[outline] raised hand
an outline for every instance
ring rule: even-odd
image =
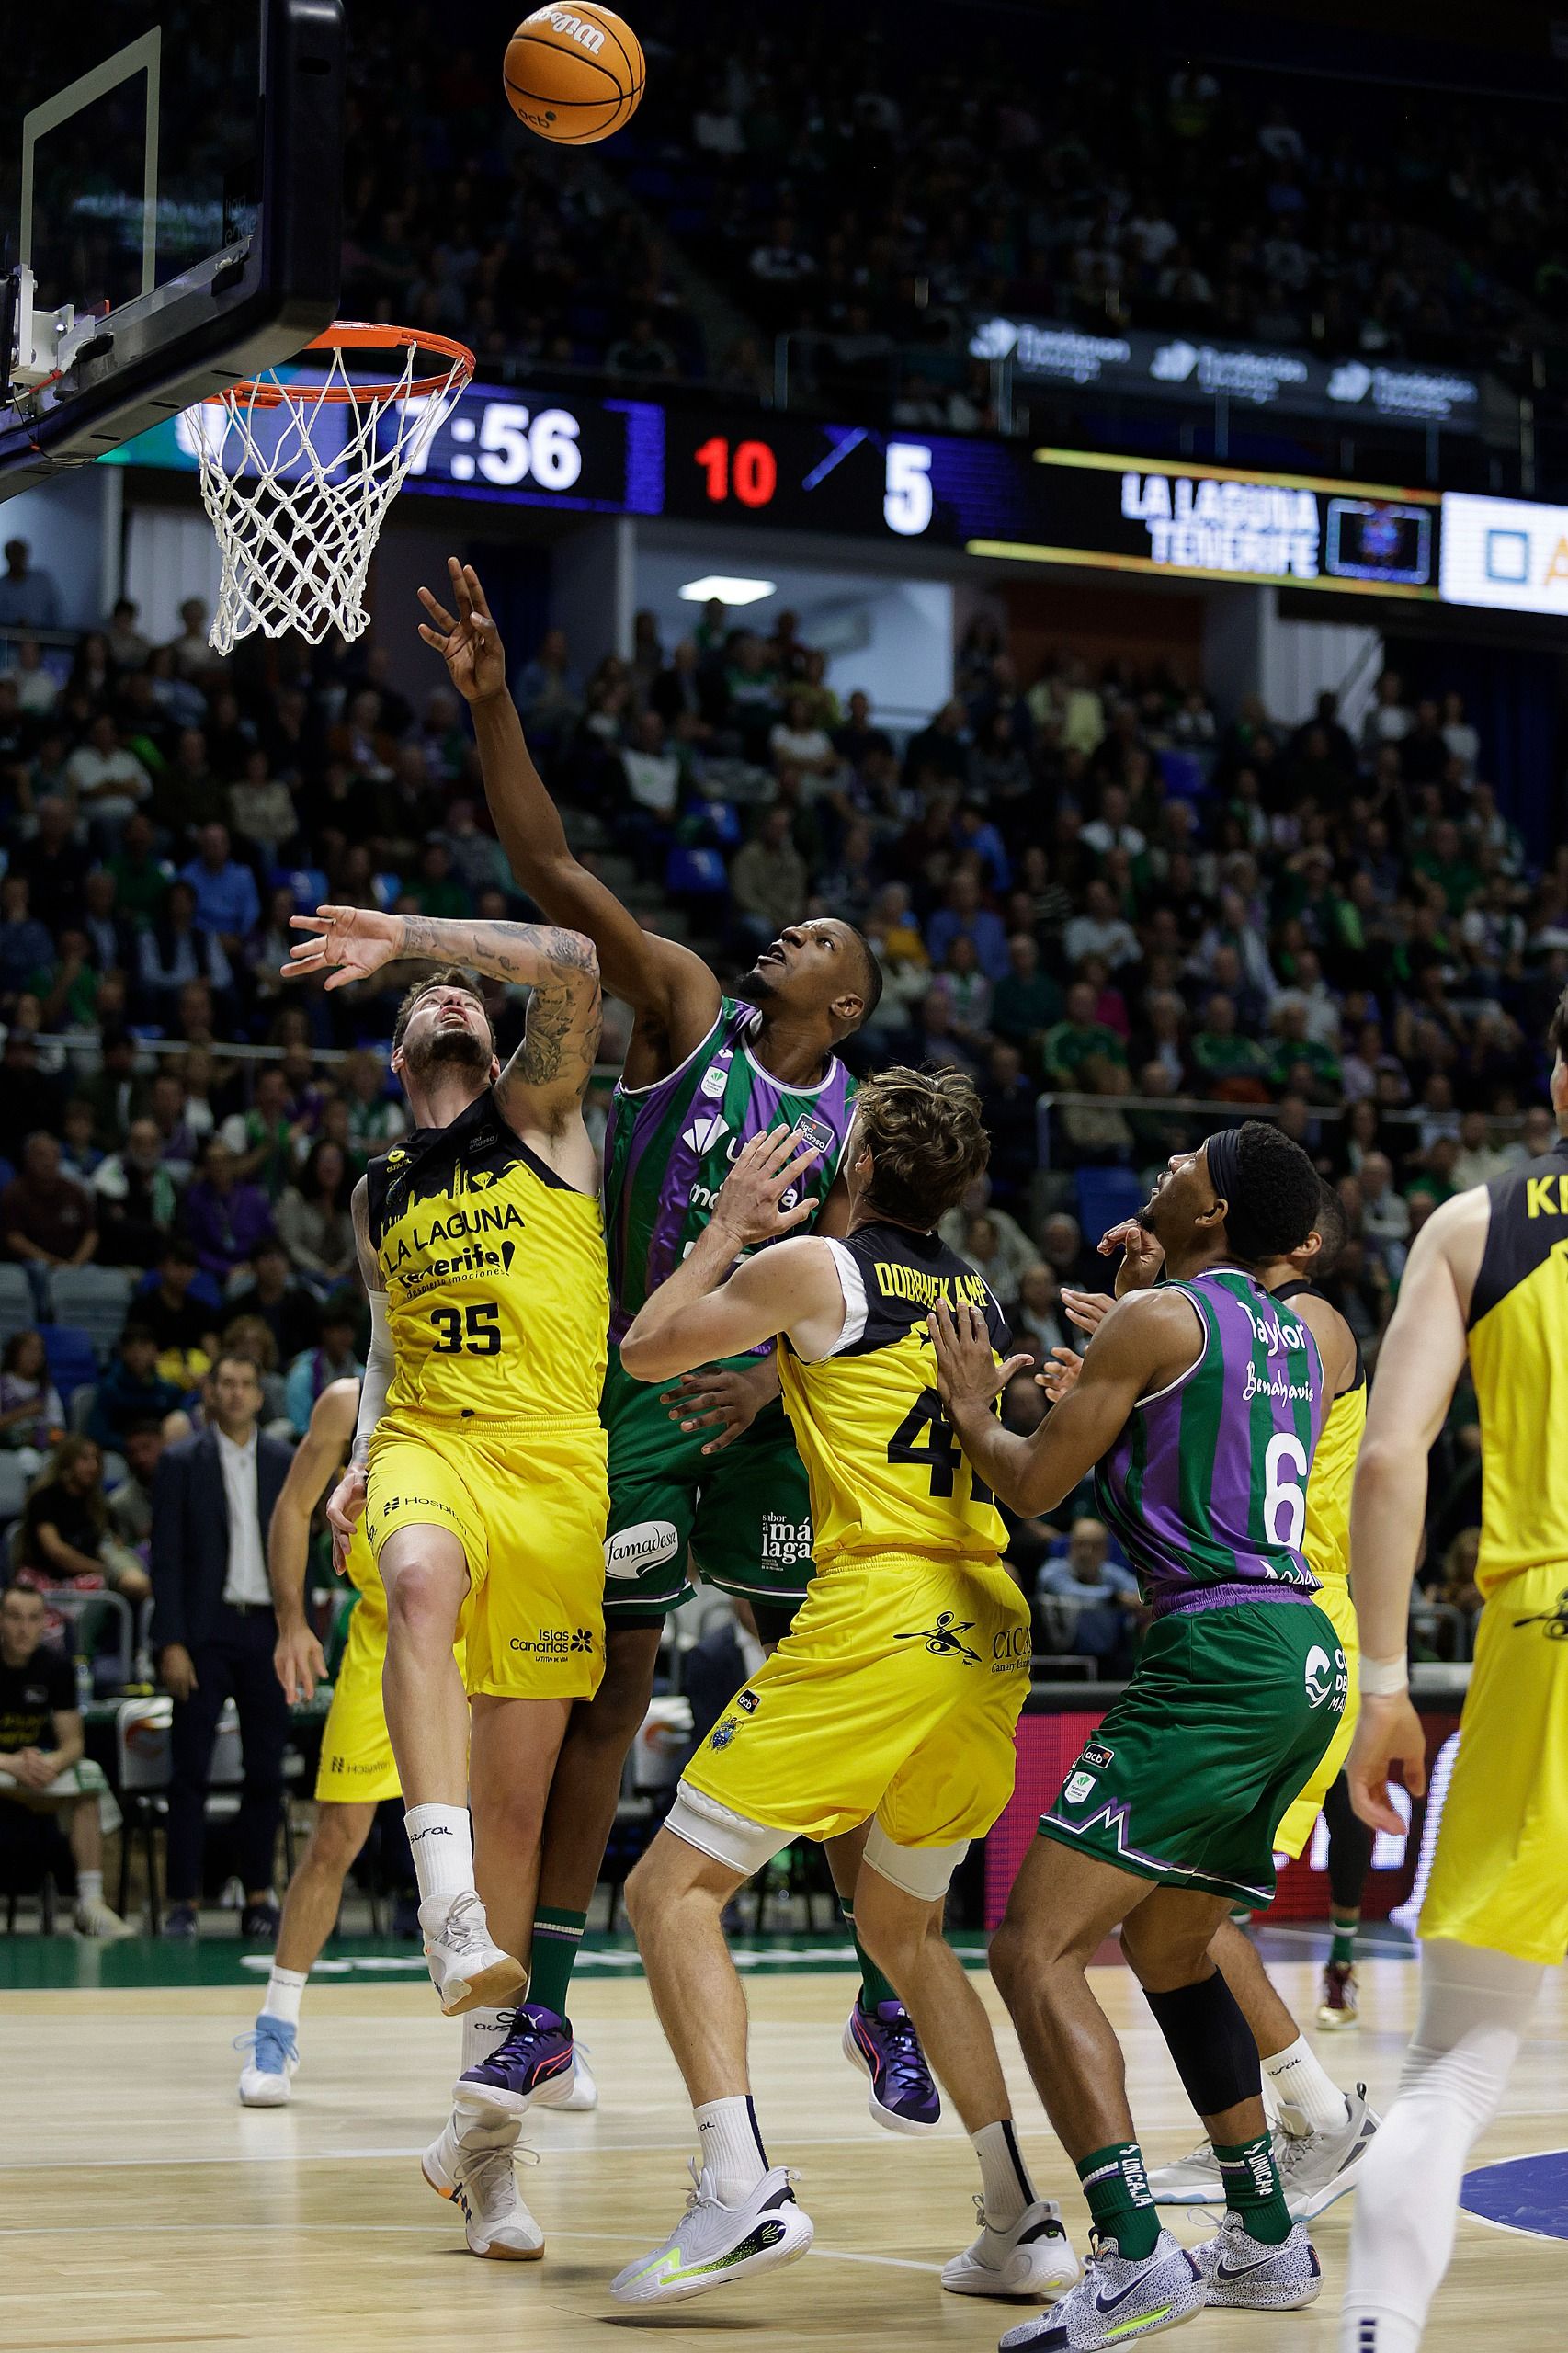
[[[805,1194],[786,1209],[783,1201],[807,1169],[822,1156],[816,1145],[801,1146],[794,1131],[782,1124],[767,1134],[755,1137],[740,1151],[718,1196],[712,1218],[741,1249],[769,1242],[797,1227],[813,1211],[814,1201]]]
[[[455,558],[449,558],[449,590],[457,608],[455,616],[423,585],[417,593],[430,620],[419,624],[419,635],[445,659],[454,688],[470,703],[482,702],[506,690],[506,659],[500,637],[476,572]]]
[[[368,977],[386,964],[407,953],[405,919],[362,908],[322,905],[313,916],[293,915],[290,926],[309,936],[293,943],[289,961],[280,968],[283,978],[291,979],[325,973],[328,991]]]
[[[1069,1322],[1076,1328],[1092,1336],[1115,1302],[1109,1294],[1079,1290],[1063,1285],[1061,1290],[1061,1302]]]
[[[1134,1218],[1123,1221],[1107,1231],[1096,1246],[1100,1255],[1112,1256],[1120,1248],[1123,1256],[1115,1279],[1115,1294],[1119,1299],[1131,1290],[1153,1286],[1164,1266],[1164,1246]]]
[[[1050,1358],[1036,1375],[1036,1382],[1053,1404],[1061,1402],[1075,1386],[1082,1369],[1082,1360],[1071,1347],[1059,1346],[1051,1349]]]

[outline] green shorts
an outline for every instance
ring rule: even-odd
[[[1172,1613],[1155,1621],[1131,1682],[1085,1747],[1039,1830],[1130,1873],[1166,1885],[1221,1894],[1257,1909],[1275,1893],[1273,1845],[1276,1829],[1337,1730],[1349,1688],[1346,1660],[1330,1620],[1312,1603],[1267,1601]]]
[[[705,1584],[791,1613],[804,1597],[813,1570],[808,1481],[781,1402],[771,1402],[734,1444],[715,1456],[702,1455],[712,1429],[683,1433],[660,1397],[675,1382],[642,1383],[626,1375],[611,1345],[601,1413],[608,1432],[610,1507],[605,1545],[607,1620],[657,1617],[681,1605],[693,1592],[687,1556]],[[739,1357],[725,1361],[743,1369],[756,1360]]]

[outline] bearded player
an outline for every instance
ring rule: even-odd
[[[705,1228],[731,1163],[748,1140],[785,1124],[821,1154],[798,1180],[817,1231],[843,1232],[848,1211],[841,1165],[854,1086],[834,1050],[874,1010],[881,982],[868,943],[848,923],[826,918],[787,927],[727,997],[708,967],[682,945],[648,932],[571,853],[559,816],[531,761],[506,684],[504,651],[475,573],[453,560],[449,566],[455,615],[424,589],[424,639],[445,658],[454,686],[471,705],[490,808],[514,873],[552,923],[570,925],[594,940],[607,987],[634,1008],[634,1026],[606,1142],[605,1208],[611,1284],[610,1353],[604,1399],[611,1500],[606,1554],[607,1667],[597,1696],[574,1709],[550,1795],[528,1999],[485,2080],[508,2109],[567,2061],[576,2067],[575,2105],[594,2098],[565,2015],[569,1980],[615,1813],[625,1757],[647,1711],[665,1619],[691,1596],[690,1573],[747,1601],[765,1647],[779,1640],[805,1596],[812,1564],[808,1481],[781,1406],[773,1349],[742,1349],[663,1390],[648,1390],[624,1373],[619,1346],[644,1300],[676,1269]],[[857,1938],[863,1985],[843,2037],[846,2055],[868,2075],[870,2113],[889,2130],[919,2134],[937,2124],[940,2102],[907,2013]],[[850,1928],[864,1828],[830,1842],[829,1860]]]
[[[410,988],[394,1025],[392,1060],[416,1124],[413,1134],[369,1165],[352,1203],[373,1329],[350,1464],[327,1509],[337,1540],[347,1549],[361,1513],[388,1600],[384,1700],[418,1885],[426,1952],[444,2011],[465,2017],[465,2063],[483,2056],[502,2029],[493,2006],[525,1984],[545,1797],[574,1700],[593,1694],[601,1675],[605,1448],[598,1413],[608,1298],[595,1157],[580,1111],[600,1035],[599,971],[591,944],[577,933],[531,926],[439,921],[332,906],[302,918],[288,974],[330,973],[328,988],[369,976],[394,961],[462,957],[486,973],[531,989],[524,1042],[503,1070],[483,1004],[464,970],[449,964]],[[460,2105],[423,2163],[430,2185],[463,2203],[472,2251],[521,2260],[542,2252],[542,2235],[517,2197],[509,2160],[517,2123]],[[452,1652],[460,1626],[466,1637],[466,1689]]]

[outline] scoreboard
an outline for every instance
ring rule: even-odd
[[[594,398],[477,384],[416,445],[404,493],[573,512],[660,517],[961,552],[978,557],[1202,581],[1286,585],[1345,595],[1482,605],[1568,615],[1568,515],[1519,501],[1031,446],[1026,441],[817,422],[793,414],[743,413],[645,398]],[[97,461],[195,471],[194,413],[177,416]],[[317,449],[351,415],[336,409],[314,429]],[[282,424],[258,413],[250,423],[259,443]]]

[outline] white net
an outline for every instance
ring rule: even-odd
[[[222,583],[209,642],[222,654],[256,629],[274,639],[292,631],[316,644],[333,629],[352,642],[369,626],[364,599],[369,567],[386,511],[411,470],[422,464],[432,438],[467,382],[472,361],[466,353],[452,358],[444,379],[413,397],[417,347],[406,346],[401,375],[369,389],[350,381],[344,350],[335,347],[324,374],[289,383],[275,371],[191,413],[202,497],[222,553]]]

